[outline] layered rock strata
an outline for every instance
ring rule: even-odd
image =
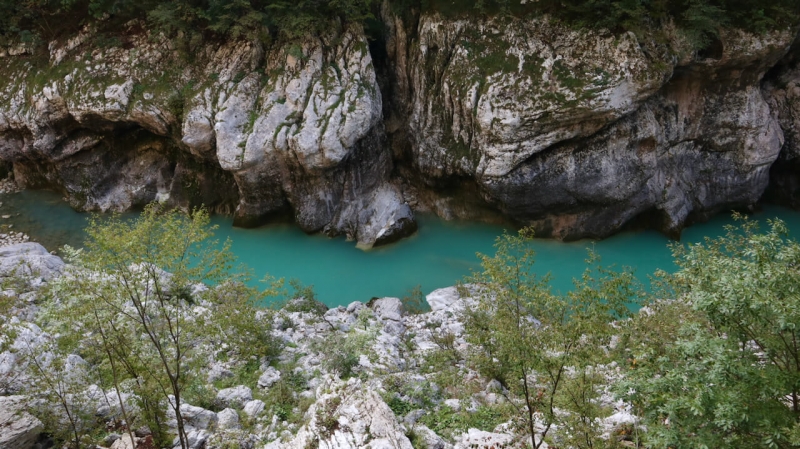
[[[784,132],[785,143],[780,155],[771,170],[771,185],[768,193],[771,199],[788,204],[795,208],[800,207],[800,35],[795,41],[789,54],[772,69],[765,79],[762,90],[769,103],[770,108],[773,114],[778,120]]]

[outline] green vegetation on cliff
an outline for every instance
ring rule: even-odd
[[[325,30],[334,22],[361,22],[378,33],[381,26],[376,23],[380,2],[373,0],[171,0],[167,1],[97,0],[0,0],[0,43],[27,42],[43,42],[76,31],[85,24],[104,18],[101,28],[113,35],[121,24],[132,19],[144,19],[149,28],[193,42],[215,36],[267,40],[277,38],[292,38]],[[682,30],[690,41],[699,48],[708,45],[721,27],[732,26],[759,32],[795,24],[800,17],[800,2],[793,0],[774,0],[766,3],[758,0],[582,0],[575,1],[545,0],[522,2],[514,0],[389,0],[395,13],[412,16],[420,12],[441,14],[447,17],[502,15],[521,17],[548,15],[575,27],[607,28],[615,32],[628,31],[647,33],[672,23]]]
[[[405,0],[408,5],[419,1],[424,11],[439,12],[446,16],[455,17],[467,14],[504,14],[521,17],[547,14],[575,27],[606,28],[615,31],[653,32],[665,24],[674,23],[694,44],[705,44],[709,38],[717,34],[719,28],[729,26],[760,32],[795,24],[800,17],[800,2],[793,0],[777,0],[766,2],[755,0],[580,0],[576,1],[544,0],[523,2],[510,0]]]

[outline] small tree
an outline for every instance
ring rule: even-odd
[[[680,271],[670,279],[678,300],[653,304],[653,313],[643,314],[631,323],[631,369],[622,387],[623,396],[635,403],[648,422],[647,445],[654,448],[683,447],[689,448],[796,447],[800,415],[800,244],[787,238],[787,228],[782,221],[772,221],[768,233],[759,233],[755,222],[743,220],[740,227],[728,227],[726,236],[685,247],[676,245],[673,249]]]
[[[23,388],[24,393],[30,397],[30,409],[43,422],[45,429],[57,441],[72,449],[80,449],[89,444],[88,436],[99,428],[95,415],[98,399],[88,387],[95,378],[95,372],[84,360],[68,351],[73,342],[69,336],[53,337],[43,333],[34,332],[30,325],[18,324],[19,334],[12,349],[20,359],[20,365],[25,371],[28,379]]]
[[[176,211],[165,212],[152,204],[146,208],[138,219],[131,221],[116,217],[107,221],[92,220],[87,231],[89,237],[85,251],[72,251],[71,261],[76,268],[53,285],[52,293],[56,299],[50,303],[50,326],[83,336],[76,350],[82,351],[97,364],[106,368],[107,377],[117,392],[127,424],[132,425],[120,395],[122,380],[132,380],[147,423],[160,443],[166,443],[162,404],[167,403],[175,415],[179,440],[183,448],[189,447],[186,430],[180,410],[191,367],[206,366],[210,355],[218,348],[225,347],[243,357],[269,356],[274,354],[275,345],[270,335],[270,319],[266,311],[258,312],[255,306],[261,298],[257,292],[245,286],[242,277],[230,274],[233,259],[227,244],[221,246],[211,238],[213,230],[205,211],[196,211],[188,217]]]
[[[534,449],[546,442],[553,444],[552,429],[559,426],[570,431],[560,433],[558,440],[568,447],[596,447],[605,445],[594,418],[601,415],[597,402],[601,380],[596,367],[613,359],[607,351],[615,331],[612,320],[629,316],[628,303],[637,301],[637,296],[632,288],[634,279],[631,273],[617,274],[598,268],[595,274],[588,269],[583,277],[575,282],[575,290],[563,296],[552,293],[548,285],[549,277],[537,277],[533,271],[534,253],[527,243],[533,232],[524,229],[518,236],[504,235],[497,239],[495,256],[480,255],[483,272],[470,279],[477,302],[466,309],[465,329],[475,349],[471,359],[483,374],[501,382],[521,404],[520,413]],[[596,257],[592,255],[589,262],[596,263]]]

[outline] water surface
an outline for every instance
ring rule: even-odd
[[[479,267],[476,251],[491,255],[495,238],[503,232],[503,227],[479,223],[449,222],[430,216],[420,216],[417,234],[394,244],[365,252],[355,248],[355,244],[344,239],[305,234],[298,227],[288,224],[271,225],[255,229],[233,228],[231,218],[213,217],[212,222],[220,226],[216,236],[222,240],[231,238],[233,251],[240,261],[252,269],[257,279],[269,274],[275,277],[296,278],[306,285],[312,284],[318,298],[330,306],[345,305],[353,301],[366,301],[373,297],[390,296],[405,297],[417,284],[426,293],[438,288],[452,285]],[[634,268],[641,279],[645,279],[657,269],[674,270],[674,266],[666,237],[654,231],[624,232],[602,241],[585,240],[567,243],[537,238],[532,244],[537,253],[536,269],[539,274],[552,273],[554,290],[566,291],[570,288],[572,278],[580,276],[585,267],[588,247],[593,246],[605,265],[629,266]],[[20,193],[0,195],[0,215],[11,217],[0,219],[0,223],[13,224],[13,230],[23,231],[52,251],[65,244],[81,246],[88,215],[74,211],[55,193],[39,191],[25,191]],[[734,222],[729,215],[722,214],[709,222],[695,225],[685,230],[682,236],[682,242],[699,242],[706,236],[716,237],[724,233],[723,226]],[[785,220],[795,236],[800,234],[800,212],[768,205],[754,217],[762,221],[777,217]]]

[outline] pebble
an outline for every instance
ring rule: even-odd
[[[27,242],[30,240],[29,236],[21,232],[17,232],[9,231],[15,226],[12,224],[5,225],[2,225],[1,229],[6,232],[0,233],[0,247]],[[0,180],[0,194],[5,194],[19,192],[20,190],[16,183],[10,178],[7,178]],[[0,218],[5,219],[11,218],[10,214],[3,214]],[[2,206],[3,202],[0,202],[0,206]]]
[[[10,178],[5,178],[7,179],[0,180],[0,194],[14,193],[20,191],[20,190],[16,183]]]
[[[0,233],[0,247],[7,246],[20,243],[28,242],[31,238],[29,236],[21,232],[9,232],[7,233]]]

